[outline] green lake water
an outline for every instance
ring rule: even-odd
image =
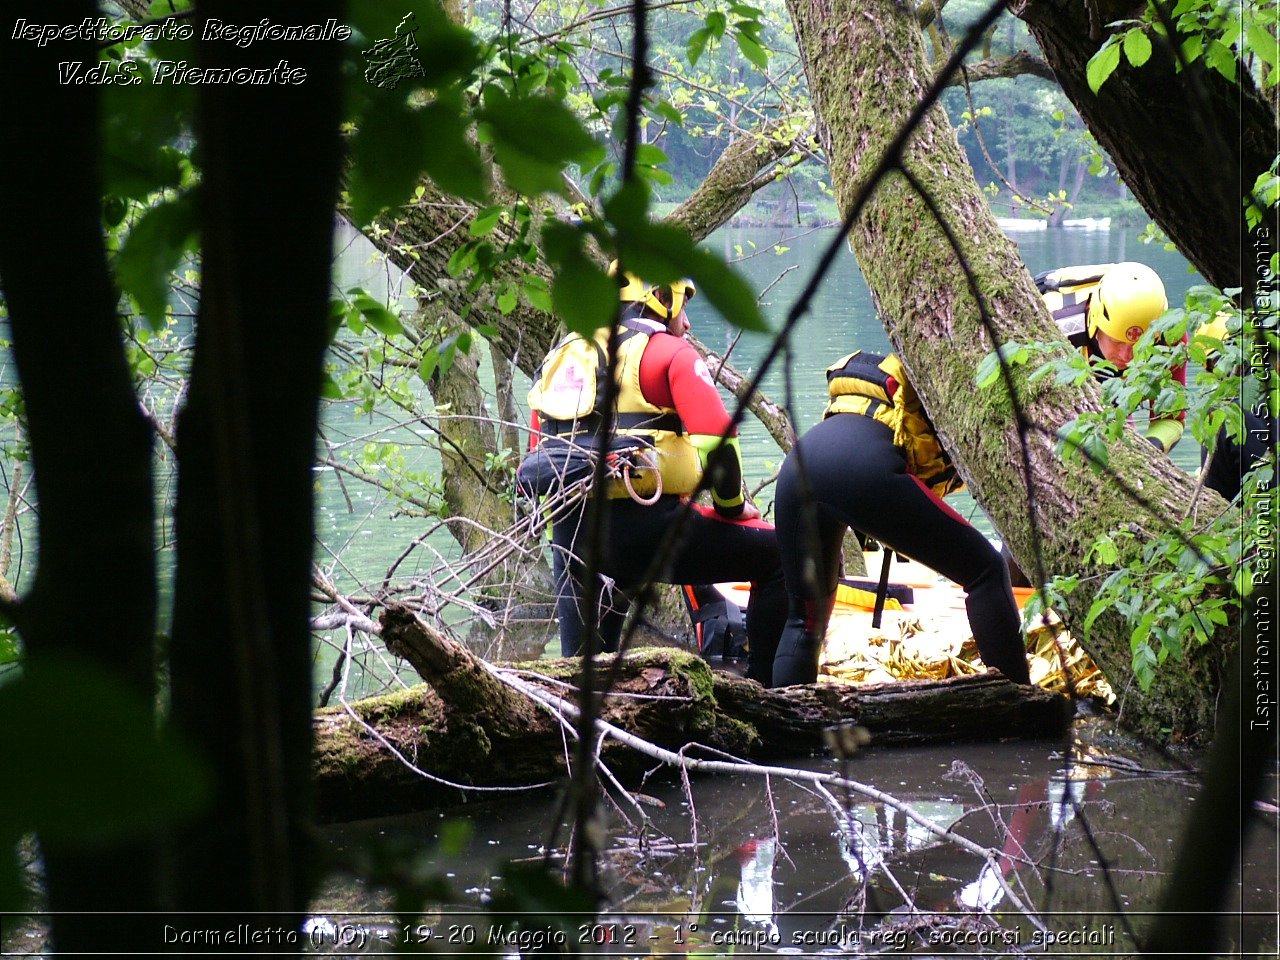
[[[1070,763],[1063,760],[1067,741],[1032,741],[870,749],[860,752],[843,774],[908,804],[913,817],[893,803],[839,790],[828,796],[781,776],[692,776],[687,791],[672,774],[659,773],[645,783],[645,812],[609,806],[601,877],[607,900],[599,917],[581,917],[588,936],[602,926],[615,935],[603,945],[575,944],[582,956],[888,956],[1137,955],[1129,931],[1142,935],[1152,922],[1197,788],[1196,778],[1161,753],[1115,734],[1111,720],[1091,717],[1077,722]],[[485,944],[507,928],[484,912],[504,886],[500,876],[505,862],[563,864],[565,825],[553,834],[554,795],[546,790],[512,800],[476,794],[451,810],[337,825],[325,833],[339,861],[370,847],[402,849],[418,871],[436,873],[452,893],[408,920],[391,916],[385,891],[338,876],[326,884],[314,906],[313,928],[397,940],[453,951],[464,936]],[[1276,844],[1275,814],[1258,812],[1243,831],[1244,851],[1224,905],[1230,956],[1276,956]],[[458,833],[458,819],[472,825],[472,839],[459,850],[442,852],[441,839]],[[990,865],[939,834],[942,830],[997,853]],[[829,757],[789,760],[788,767],[834,773],[839,766]],[[1033,922],[1018,909],[1008,890],[1037,915]],[[545,926],[547,919],[532,917],[529,927]],[[1274,797],[1275,779],[1270,777],[1265,794]]]

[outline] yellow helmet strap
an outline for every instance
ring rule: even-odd
[[[683,308],[685,301],[685,292],[683,287],[675,286],[671,287],[672,300],[669,317],[677,317]]]
[[[658,293],[659,288],[655,287],[649,290],[644,302],[648,308],[663,320],[667,320],[671,317],[677,315],[676,311],[670,309],[662,300]]]
[[[685,304],[696,296],[696,289],[691,281],[686,279],[673,282],[669,287],[672,299],[669,317],[677,317],[684,308]]]

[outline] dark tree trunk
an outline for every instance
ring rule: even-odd
[[[310,699],[309,576],[313,546],[313,467],[318,402],[327,329],[333,214],[339,179],[339,49],[336,42],[290,43],[263,39],[243,48],[230,42],[201,44],[202,66],[273,68],[281,59],[307,72],[302,85],[209,85],[200,87],[198,131],[202,159],[203,285],[191,385],[178,425],[179,486],[176,519],[178,549],[171,665],[174,720],[210,760],[217,788],[214,806],[181,835],[174,855],[172,905],[176,910],[301,911],[307,905],[311,880]],[[254,10],[272,23],[318,22],[342,15],[342,4],[273,2]],[[237,21],[241,8],[212,0],[199,15]],[[280,229],[288,228],[288,276],[280,276]]]
[[[1237,86],[1198,62],[1178,73],[1170,50],[1156,36],[1152,58],[1141,68],[1132,68],[1125,59],[1096,95],[1088,87],[1085,66],[1111,30],[1103,25],[1141,16],[1146,4],[1113,0],[1086,3],[1075,0],[1024,1],[1014,5],[1014,13],[1026,22],[1062,88],[1143,208],[1209,282],[1220,287],[1243,287],[1247,303],[1257,280],[1253,243],[1241,214],[1242,190],[1252,186],[1255,177],[1269,168],[1276,154],[1276,115],[1272,104],[1257,91],[1245,73]]]
[[[58,61],[97,62],[97,51],[91,40],[59,40],[47,44],[11,39],[7,29],[0,32],[0,77],[6,90],[4,146],[0,154],[0,274],[23,396],[39,510],[39,562],[33,585],[17,607],[7,609],[19,629],[32,666],[61,656],[112,674],[149,711],[154,701],[155,576],[150,434],[133,394],[102,237],[98,88],[88,84],[58,84]],[[122,920],[114,946],[126,951],[145,942],[146,924],[137,912],[155,907],[156,888],[150,848],[116,843],[95,849],[42,838],[48,909],[55,911],[130,911],[135,920]],[[101,924],[84,912],[53,915],[53,942],[60,952],[102,951]],[[86,601],[85,586],[107,577],[111,623],[104,623],[101,605]],[[72,23],[97,14],[93,3],[75,2],[58,6],[58,21]],[[57,705],[50,705],[50,723],[56,723]]]
[[[893,342],[947,448],[953,453],[972,491],[1025,568],[1033,569],[1027,498],[1018,433],[1004,389],[975,392],[975,370],[994,345],[984,329],[959,257],[923,198],[896,172],[881,182],[849,237]],[[856,4],[849,0],[788,0],[838,198],[847,209],[911,110],[922,101],[933,72],[928,66],[919,29],[899,5],[888,0]],[[1096,535],[1141,517],[1144,529],[1158,529],[1164,518],[1183,516],[1192,502],[1194,482],[1130,431],[1111,453],[1111,470],[1150,504],[1154,513],[1140,512],[1123,496],[1098,497],[1098,480],[1086,466],[1058,461],[1052,436],[1029,436],[1031,472],[1036,485],[1035,519],[1043,534],[1047,574],[1104,575],[1109,571],[1083,561]],[[1061,339],[1016,251],[996,225],[941,109],[930,110],[904,150],[903,161],[936,203],[977,279],[1001,342]],[[1161,670],[1148,694],[1133,683],[1128,626],[1112,613],[1094,623],[1088,651],[1123,695],[1127,719],[1157,737],[1163,728],[1189,737],[1202,738],[1212,732],[1222,666],[1236,642],[1234,626],[1223,630],[1209,645],[1190,650],[1184,663]],[[1025,369],[1017,370],[1014,381],[1031,422],[1053,431],[1083,410],[1098,408],[1099,394],[1092,382],[1076,389],[1043,381],[1028,388]],[[1062,613],[1069,623],[1081,624],[1093,598],[1081,588]],[[1226,509],[1214,494],[1211,509]]]

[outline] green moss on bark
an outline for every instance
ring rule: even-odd
[[[1024,567],[1032,569],[1031,531],[1019,441],[1009,398],[1000,389],[975,393],[974,372],[993,347],[956,251],[924,202],[898,173],[882,181],[848,236],[891,339],[942,438],[975,495]],[[890,0],[789,0],[837,198],[846,210],[934,76],[920,30],[907,9]],[[903,164],[925,187],[959,239],[959,251],[973,271],[1000,342],[1061,339],[1015,249],[995,224],[946,117],[936,107],[928,114],[904,150]],[[1045,533],[1044,556],[1048,573],[1103,577],[1108,570],[1083,564],[1094,537],[1133,518],[1138,510],[1109,483],[1104,486],[1085,465],[1060,463],[1054,455],[1052,436],[1029,436],[1037,526]],[[1195,652],[1185,664],[1169,665],[1148,694],[1139,690],[1132,677],[1127,628],[1115,616],[1098,621],[1089,648],[1124,697],[1126,718],[1145,734],[1159,735],[1166,729],[1193,739],[1210,735],[1219,669],[1233,642],[1225,630],[1213,646]],[[1112,452],[1112,464],[1121,481],[1153,504],[1155,517],[1143,520],[1148,529],[1183,513],[1193,494],[1193,482],[1136,437],[1128,437]],[[1045,381],[1029,391],[1021,369],[1014,382],[1031,422],[1052,432],[1083,409],[1098,408],[1097,387],[1070,388]],[[1063,613],[1069,622],[1081,623],[1093,598],[1083,587]]]

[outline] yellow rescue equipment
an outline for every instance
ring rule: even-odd
[[[656,294],[661,287],[649,284],[636,275],[628,271],[619,272],[618,260],[610,263],[607,273],[619,280],[620,290],[619,298],[621,302],[641,304],[656,316],[668,320],[679,315],[687,302],[693,299],[697,291],[692,281],[688,279],[680,279],[664,285],[671,291],[671,304],[669,308]]]
[[[1092,338],[1100,331],[1114,340],[1125,343],[1136,343],[1154,320],[1166,311],[1168,304],[1163,282],[1153,269],[1141,263],[1122,263],[1066,267],[1044,272],[1034,278],[1038,288],[1055,319],[1067,335],[1083,332]]]
[[[940,497],[961,489],[964,485],[942,445],[917,393],[908,381],[905,370],[896,355],[885,356],[857,351],[838,361],[827,369],[829,402],[823,418],[842,413],[852,413],[868,416],[888,426],[893,432],[895,445],[903,451],[909,473],[917,477]]]
[[[573,333],[553,347],[538,370],[528,397],[530,409],[538,411],[543,438],[554,438],[594,450],[611,428],[615,438],[606,454],[620,460],[621,468],[609,484],[606,495],[611,498],[630,496],[640,502],[652,502],[661,494],[689,494],[696,488],[701,475],[699,456],[675,410],[658,406],[644,399],[639,380],[640,361],[651,334],[664,330],[662,323],[627,317],[616,330],[618,394],[613,418],[602,416],[609,328],[601,328],[589,339]]]

